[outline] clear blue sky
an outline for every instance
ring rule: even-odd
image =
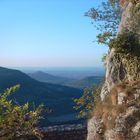
[[[100,46],[96,43],[92,43],[95,39],[97,32],[94,27],[91,23],[91,19],[84,16],[84,13],[90,9],[91,7],[95,7],[100,4],[102,0],[45,0],[0,0],[0,63],[1,66],[24,67],[22,66],[41,67],[85,67],[100,66],[102,65],[101,60],[102,55],[108,51],[104,46]]]

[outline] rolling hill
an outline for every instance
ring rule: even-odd
[[[74,81],[74,79],[65,78],[65,77],[56,76],[40,71],[39,71],[32,73],[28,73],[28,75],[32,78],[42,82],[52,83],[54,84],[58,84],[65,85],[63,84],[68,83]]]
[[[90,76],[80,79],[72,79],[56,76],[43,72],[39,71],[38,72],[27,74],[32,78],[42,82],[53,83],[67,86],[76,88],[83,89],[87,87],[91,87],[91,86],[100,84],[102,82],[103,78],[102,76]]]
[[[11,98],[15,99],[19,104],[22,104],[26,102],[33,103],[36,105],[43,103],[46,106],[52,109],[54,111],[49,115],[46,116],[51,117],[58,117],[67,115],[75,113],[75,111],[73,108],[74,102],[73,104],[72,98],[76,98],[81,96],[82,92],[81,90],[75,88],[71,88],[66,86],[56,85],[58,84],[52,84],[40,82],[34,79],[33,79],[24,73],[20,71],[6,68],[0,67],[0,91],[2,92],[3,90],[16,84],[20,84],[21,85],[21,89],[17,92],[13,94]]]
[[[89,76],[82,79],[78,80],[77,80],[73,82],[71,82],[67,84],[64,84],[70,87],[75,87],[76,88],[83,89],[88,87],[92,87],[92,86],[100,84],[103,80],[103,77],[101,76]]]

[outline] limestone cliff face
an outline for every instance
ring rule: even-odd
[[[109,93],[111,89],[115,84],[120,82],[124,80],[125,78],[125,80],[129,80],[134,79],[135,75],[130,75],[127,71],[124,63],[126,62],[124,61],[118,56],[117,57],[114,49],[111,49],[108,53],[106,60],[106,74],[105,83],[102,89],[101,94],[101,99],[103,100],[108,93]],[[132,3],[126,3],[123,8],[123,10],[121,22],[119,27],[119,31],[118,33],[122,32],[123,29],[130,28],[128,27],[129,25],[128,20],[130,16],[130,13],[129,13],[132,6]],[[138,74],[137,71],[136,73]]]
[[[125,113],[121,113],[116,117],[115,121],[115,125],[113,129],[104,129],[103,118],[94,116],[89,120],[88,125],[88,135],[87,140],[136,140],[140,140],[140,108],[136,105],[131,104],[126,110]],[[118,55],[116,54],[114,49],[111,49],[108,53],[107,57],[106,58],[106,71],[105,82],[102,88],[101,95],[101,99],[103,102],[106,96],[106,95],[110,94],[111,89],[117,84],[120,83],[125,80],[130,81],[130,82],[134,80],[139,79],[140,81],[140,72],[136,64],[136,67],[132,67],[130,71],[126,68],[126,60],[122,58]],[[118,33],[121,33],[123,29],[129,29],[129,24],[128,19],[130,16],[130,10],[133,5],[131,2],[127,2],[122,6],[123,10],[122,17]],[[137,92],[137,95],[140,96],[139,88],[134,90]],[[136,1],[139,3],[140,1]]]
[[[87,140],[140,140],[140,109],[134,106],[130,107],[129,107],[124,114],[120,114],[117,118],[115,123],[116,123],[115,127],[112,129],[106,129],[108,130],[104,131],[103,123],[102,119],[101,119],[94,117],[93,118],[89,120],[88,125],[88,135]]]

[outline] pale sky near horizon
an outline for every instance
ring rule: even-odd
[[[103,1],[101,0],[44,0],[0,0],[0,16],[1,20],[0,25],[0,66],[9,67],[31,67],[85,67],[102,66],[101,58],[104,53],[107,52],[107,48],[97,43],[93,43],[96,37],[97,32],[94,27],[91,23],[92,20],[89,18],[84,16],[84,13],[88,11],[90,8],[98,6]]]

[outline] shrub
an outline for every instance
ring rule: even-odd
[[[139,55],[140,51],[140,46],[139,39],[136,33],[135,33],[128,31],[129,32],[125,31],[124,32],[120,34],[115,38],[110,41],[109,46],[111,48],[115,48],[116,52],[120,53],[131,54],[137,56],[139,56],[140,54]]]
[[[94,107],[95,109],[97,104],[100,100],[100,98],[101,86],[96,86],[98,87],[93,86],[92,88],[87,88],[85,89],[83,94],[80,98],[76,99],[74,99],[74,101],[76,104],[75,108],[74,106],[75,109],[80,111],[78,116],[79,118],[88,117],[92,114]]]
[[[13,102],[12,100],[8,100],[8,97],[13,93],[20,88],[20,85],[17,85],[5,90],[3,94],[2,92],[0,95],[0,139],[3,140],[13,140],[18,139],[18,140],[22,139],[26,140],[27,139],[31,136],[31,137],[33,136],[37,138],[37,139],[41,139],[41,134],[38,129],[37,126],[37,124],[40,118],[40,114],[42,110],[42,105],[41,105],[37,108],[31,111],[29,109],[29,104],[27,103],[22,106],[18,105],[18,104]]]

